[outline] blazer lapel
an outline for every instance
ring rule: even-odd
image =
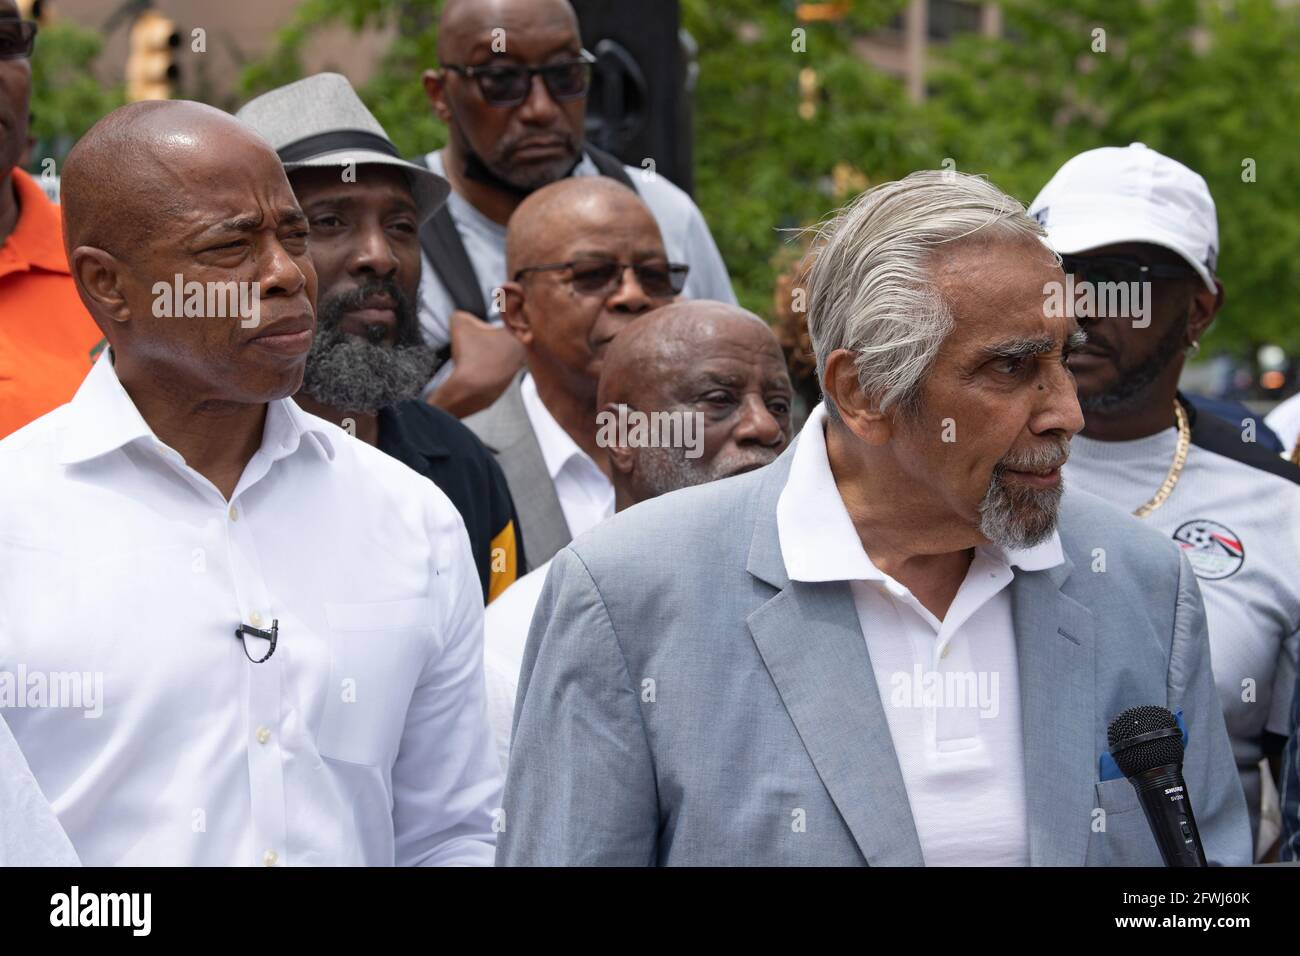
[[[522,371],[497,401],[486,410],[464,420],[496,457],[508,484],[520,521],[520,528],[530,571],[541,565],[569,543],[572,537],[538,442],[528,419],[520,389],[523,375]]]
[[[780,590],[747,618],[752,637],[817,772],[869,865],[923,865],[923,858],[903,780],[849,585],[843,582],[815,583],[790,582],[785,573],[776,530],[775,503],[788,471],[789,451],[784,460],[769,466],[749,558],[749,572]]]
[[[1072,568],[1068,557],[1065,564],[1041,571],[1017,572],[1011,588],[1012,616],[1018,654],[1031,865],[1083,865],[1086,856],[1097,775],[1095,745],[1096,721],[1095,707],[1094,624],[1091,612],[1060,591]]]

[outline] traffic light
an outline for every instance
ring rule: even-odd
[[[47,24],[49,17],[49,3],[41,0],[18,0],[20,18],[34,21],[42,25]]]
[[[175,54],[180,45],[181,38],[174,22],[156,11],[146,11],[138,16],[130,28],[129,53],[126,66],[127,98],[132,101],[166,99],[171,98],[179,72]]]

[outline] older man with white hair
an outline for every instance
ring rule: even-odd
[[[1094,497],[1063,489],[1060,468],[1083,421],[1065,359],[1080,337],[1072,318],[1052,306],[1064,273],[1021,205],[979,177],[924,171],[867,192],[828,224],[809,281],[809,327],[826,402],[813,412],[794,446],[767,469],[659,497],[615,516],[556,555],[529,637],[521,675],[498,864],[1159,865],[1161,857],[1133,790],[1108,759],[1107,724],[1130,706],[1157,705],[1180,715],[1186,739],[1184,773],[1207,859],[1221,864],[1250,862],[1250,828],[1210,670],[1204,612],[1193,574],[1175,544]]]

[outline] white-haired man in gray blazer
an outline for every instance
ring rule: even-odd
[[[1106,759],[1108,722],[1130,706],[1153,704],[1177,713],[1186,732],[1184,774],[1208,860],[1241,865],[1252,859],[1249,823],[1210,669],[1204,610],[1194,577],[1175,544],[1097,498],[1063,486],[1059,470],[1083,421],[1065,358],[1082,337],[1061,298],[1064,273],[1022,206],[980,177],[923,171],[871,190],[828,223],[808,282],[809,327],[825,398],[790,449],[766,469],[637,504],[557,553],[534,618],[521,675],[497,864],[1160,865],[1161,859],[1131,784]]]

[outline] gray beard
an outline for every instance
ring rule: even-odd
[[[1037,470],[1058,463],[1068,451],[1068,443],[1063,443],[1063,447],[1042,449],[1036,453],[1013,460],[1005,459],[994,467],[989,487],[979,507],[979,531],[989,541],[1006,550],[1020,550],[1035,546],[1048,539],[1056,528],[1060,500],[1063,492],[1063,481],[1053,488],[1039,489],[1008,485],[1003,478],[1007,468]]]
[[[399,303],[399,342],[394,346],[372,343],[341,331],[339,324],[341,313],[337,302],[324,303],[319,310],[318,330],[308,355],[302,391],[323,405],[336,409],[370,414],[401,401],[416,398],[430,379],[438,363],[437,350],[423,343],[418,326],[408,304]]]
[[[644,447],[639,450],[636,466],[641,475],[641,482],[652,498],[684,488],[707,483],[735,473],[745,466],[764,466],[775,460],[778,454],[772,449],[757,448],[735,455],[720,454],[711,459],[687,459],[682,448]]]

